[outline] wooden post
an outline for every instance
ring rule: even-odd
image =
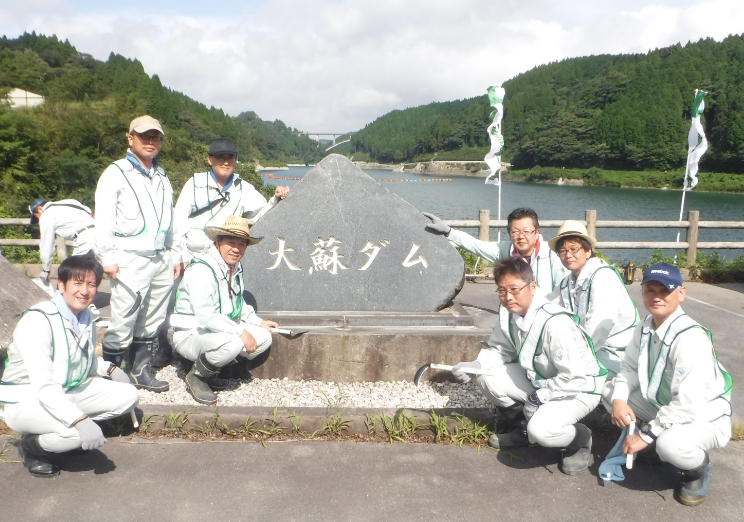
[[[596,238],[596,234],[597,210],[586,210],[585,215],[587,234],[592,237]]]
[[[57,257],[59,262],[64,261],[68,256],[67,250],[64,238],[57,236],[56,239],[56,243]]]
[[[689,225],[687,229],[686,239],[688,244],[687,253],[687,263],[691,265],[695,264],[697,252],[699,216],[699,211],[695,210],[690,210],[688,213],[688,217]]]
[[[481,209],[479,212],[479,240],[484,241],[490,241],[490,228],[489,224],[490,220],[490,209]]]

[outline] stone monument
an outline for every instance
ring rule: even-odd
[[[288,197],[269,212],[251,229],[251,236],[264,238],[258,245],[249,247],[243,260],[245,284],[261,311],[363,311],[386,312],[432,312],[446,307],[463,286],[464,264],[460,255],[445,237],[427,232],[425,228],[427,221],[416,208],[388,190],[342,155],[330,155],[324,159],[290,190]]]

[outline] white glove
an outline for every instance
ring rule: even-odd
[[[131,381],[128,375],[124,371],[115,366],[109,375],[112,381],[124,383],[131,384]]]
[[[49,279],[49,275],[51,274],[47,271],[42,271],[39,277],[40,282],[45,286],[50,286]]]
[[[453,378],[458,382],[463,384],[470,382],[471,378],[470,374],[464,373],[466,372],[458,371],[464,368],[470,368],[481,369],[481,364],[477,361],[473,361],[471,362],[461,362],[457,364],[453,367],[452,374]]]
[[[445,223],[439,218],[433,214],[426,212],[421,213],[426,217],[431,220],[431,223],[425,225],[425,229],[430,231],[436,234],[447,235],[451,231],[451,227]]]
[[[104,445],[106,441],[101,429],[94,421],[89,418],[85,418],[74,426],[82,440],[82,450],[92,450],[97,449]]]

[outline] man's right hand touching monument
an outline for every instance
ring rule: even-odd
[[[440,234],[447,235],[451,231],[451,227],[449,226],[442,220],[433,214],[425,212],[422,212],[424,216],[431,220],[431,223],[427,224],[425,229],[436,234]]]

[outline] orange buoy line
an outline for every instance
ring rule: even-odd
[[[452,179],[444,178],[439,178],[437,179],[378,179],[377,182],[437,182],[452,181]]]

